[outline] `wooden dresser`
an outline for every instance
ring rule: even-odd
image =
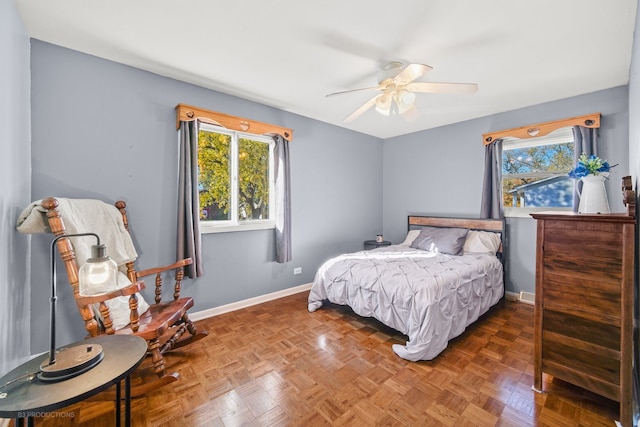
[[[626,177],[629,187],[623,189],[628,200],[626,213],[601,215],[578,214],[563,212],[532,213],[537,222],[536,275],[534,358],[534,390],[542,392],[542,376],[543,372],[611,399],[620,402],[620,421],[624,427],[632,426],[632,349],[635,219],[635,195],[630,188],[630,177]]]

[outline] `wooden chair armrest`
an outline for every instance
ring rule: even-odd
[[[113,291],[108,293],[101,294],[88,296],[80,296],[76,297],[77,302],[82,305],[87,305],[99,303],[110,300],[117,297],[124,296],[129,296],[137,293],[143,290],[145,287],[144,281],[138,281],[127,286]]]
[[[155,300],[156,304],[161,302],[162,294],[163,272],[174,270],[176,271],[173,297],[175,301],[180,297],[181,284],[184,274],[183,267],[187,266],[193,263],[192,258],[185,258],[172,264],[136,272],[136,278],[138,279],[148,276],[155,275]]]
[[[149,276],[183,267],[189,265],[193,262],[191,258],[185,258],[187,259],[180,260],[172,264],[164,266],[143,270],[137,272],[137,277],[139,278]]]

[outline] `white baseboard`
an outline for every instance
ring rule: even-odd
[[[305,284],[279,291],[217,307],[196,312],[190,313],[189,317],[192,321],[196,321],[205,319],[262,303],[309,290],[313,283]],[[518,293],[505,291],[505,299],[512,301],[521,302],[529,304],[534,304],[534,294],[523,292]]]
[[[309,290],[313,284],[308,283],[272,293],[244,300],[221,306],[192,313],[189,314],[189,318],[193,321],[197,321],[244,308],[259,304],[276,299],[295,294]]]
[[[513,292],[505,291],[505,299],[509,301],[521,302],[526,304],[535,305],[535,294],[524,292],[517,293]]]
[[[505,292],[505,299],[509,301],[512,301],[517,302],[519,297],[519,294],[517,293],[506,291]]]

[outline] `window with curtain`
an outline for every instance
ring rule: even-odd
[[[588,155],[596,153],[597,132],[600,125],[600,112],[585,115],[492,132],[483,134],[483,144],[485,148],[485,167],[481,206],[481,216],[488,218],[502,218],[503,216],[528,217],[530,212],[544,210],[570,210],[577,211],[577,189],[580,183],[568,177],[568,173],[573,169],[582,153]]]
[[[574,154],[575,146],[572,127],[564,127],[541,137],[524,139],[507,137],[503,138],[502,166],[502,193],[505,215],[509,216],[516,211],[530,211],[536,208],[570,210],[573,204],[574,190],[574,180],[567,175],[574,165]]]
[[[271,137],[240,132],[202,123],[198,132],[198,184],[201,232],[222,232],[274,228],[274,196],[274,141]]]

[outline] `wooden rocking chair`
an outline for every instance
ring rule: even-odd
[[[62,258],[75,299],[89,336],[108,334],[129,334],[139,336],[148,342],[148,353],[151,357],[156,379],[150,382],[143,383],[132,387],[132,396],[138,396],[158,387],[176,381],[179,377],[178,373],[166,373],[164,354],[169,350],[181,347],[201,339],[209,334],[205,331],[198,331],[186,313],[194,304],[192,297],[180,297],[181,284],[184,276],[183,268],[193,262],[189,257],[166,266],[137,271],[134,260],[126,263],[126,275],[132,284],[106,294],[85,297],[79,294],[79,267],[71,240],[63,238],[56,242],[56,247]],[[115,330],[112,325],[111,314],[106,302],[114,298],[124,296],[129,297],[130,323],[123,328]],[[52,197],[42,200],[41,205],[46,211],[47,221],[52,233],[56,236],[67,234],[61,212],[58,211],[59,201]],[[149,304],[149,309],[139,315],[137,293],[146,287],[141,278],[155,275],[155,303]],[[175,271],[175,281],[172,300],[163,302],[162,297],[163,272]],[[115,205],[122,215],[122,220],[128,234],[129,228],[125,202],[119,200]],[[99,305],[100,317],[93,309]],[[188,336],[182,337],[187,332]]]

